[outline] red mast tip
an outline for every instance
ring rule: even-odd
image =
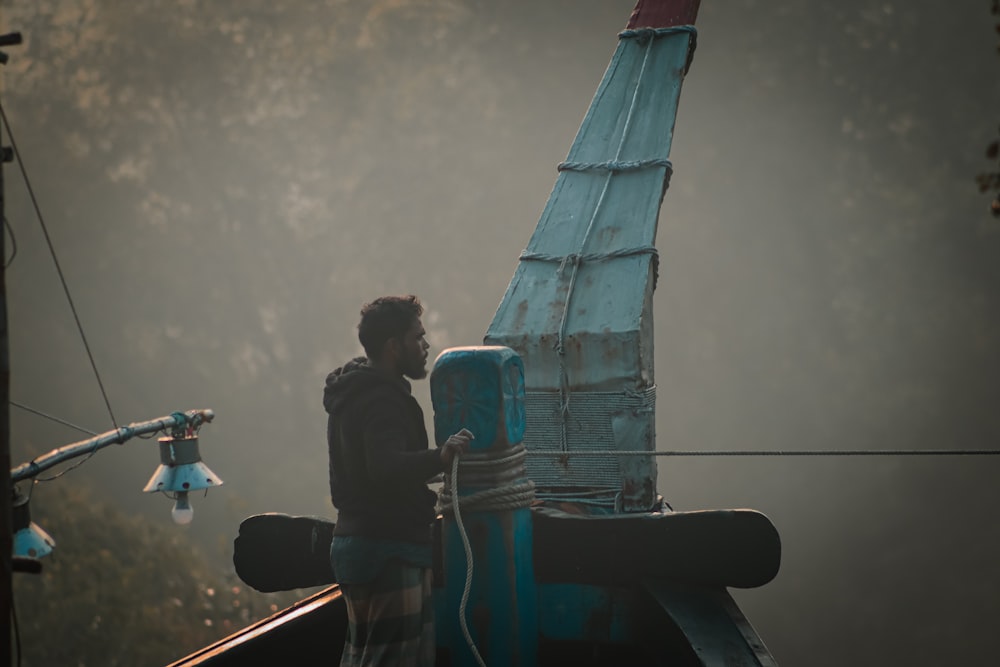
[[[625,29],[650,28],[663,28],[684,25],[694,25],[701,0],[638,0],[627,25]]]

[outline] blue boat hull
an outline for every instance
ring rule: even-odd
[[[602,516],[578,515],[559,508],[536,507],[531,510],[534,538],[532,557],[537,586],[538,646],[537,664],[632,665],[771,665],[775,663],[727,591],[729,587],[746,588],[764,585],[776,575],[780,562],[780,538],[767,516],[753,510],[719,510]],[[241,579],[261,592],[331,584],[329,588],[177,662],[172,667],[214,666],[327,665],[335,663],[343,646],[347,623],[346,609],[328,559],[334,523],[322,518],[266,514],[245,519],[235,542],[234,562]],[[448,624],[440,622],[457,610],[445,597],[441,536],[443,521],[438,521],[435,532],[435,599],[440,634]],[[448,637],[439,638],[438,665],[452,665]],[[477,611],[469,608],[469,624],[475,628]]]

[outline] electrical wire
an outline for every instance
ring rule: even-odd
[[[92,368],[114,428],[119,428],[106,391],[72,297],[46,224],[18,148],[7,115],[1,103],[0,105],[0,117],[7,129],[7,133],[31,202],[44,236],[58,275]]]
[[[529,450],[526,455],[536,457],[556,457],[561,458],[567,456],[616,457],[641,456],[713,457],[740,456],[760,457],[769,456],[773,457],[794,456],[981,456],[1000,455],[1000,449],[961,449],[893,450],[889,449],[853,450],[822,449],[824,450],[654,450],[650,451],[636,450],[573,450],[569,451],[539,450]]]
[[[98,435],[98,433],[77,425],[70,422],[30,407],[29,407],[12,400],[8,402],[14,406],[31,413],[44,418],[92,436]]]
[[[84,457],[70,466],[49,477],[35,477],[34,482],[49,482],[58,479],[67,473],[81,466],[94,456],[98,448],[99,441],[95,441],[94,448]],[[31,463],[35,462],[33,458]]]
[[[16,402],[14,401],[9,401],[11,405],[34,414],[93,436],[99,435],[95,432],[84,428],[62,419]],[[96,445],[95,448],[87,454],[87,456],[70,466],[56,474],[48,477],[38,477],[34,478],[33,482],[47,482],[52,481],[61,477],[72,470],[80,466],[94,456],[97,450]],[[31,491],[34,487],[34,484],[32,484],[28,494],[30,499]]]
[[[5,215],[4,215],[2,220],[4,228],[7,232],[11,241],[11,254],[9,258],[5,260],[4,265],[5,269],[10,267],[17,254],[18,250],[16,238],[14,234],[13,229]]]
[[[12,627],[17,657],[16,664],[19,667],[22,663],[22,651],[19,625],[12,590],[10,603]]]

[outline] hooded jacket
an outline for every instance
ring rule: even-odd
[[[331,499],[338,512],[334,535],[352,535],[424,543],[430,542],[430,528],[435,516],[436,495],[427,487],[427,481],[444,469],[437,449],[429,449],[423,413],[404,378],[391,376],[371,366],[364,357],[357,357],[328,375],[324,392],[324,406],[328,414],[328,444]]]

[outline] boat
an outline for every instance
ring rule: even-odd
[[[657,278],[656,227],[672,170],[669,155],[681,87],[695,52],[698,0],[640,0],[618,36],[618,45],[555,182],[551,195],[480,345],[447,349],[437,358],[430,378],[436,442],[465,426],[477,434],[472,449],[446,474],[441,491],[441,512],[434,526],[434,593],[439,665],[776,665],[775,660],[728,590],[764,586],[777,575],[782,551],[778,531],[764,514],[747,508],[674,511],[657,492],[657,456],[670,454],[656,448],[652,300]],[[334,523],[326,518],[271,513],[245,518],[233,543],[236,572],[246,584],[262,592],[324,587],[301,601],[177,661],[171,667],[242,665],[328,665],[338,662],[347,628],[346,607],[328,559]]]

